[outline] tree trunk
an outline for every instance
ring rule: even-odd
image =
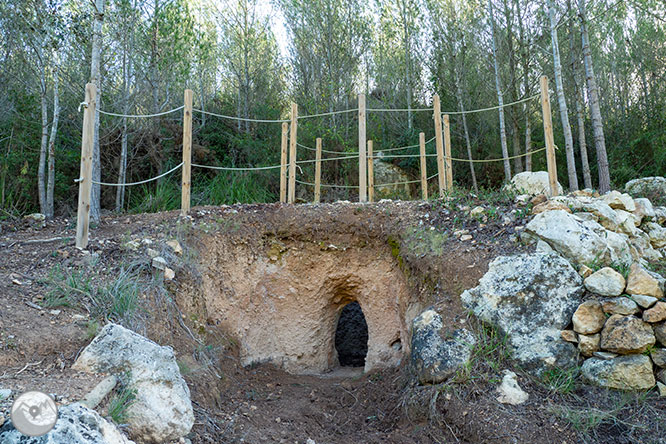
[[[503,98],[500,77],[499,66],[497,54],[497,48],[495,32],[495,23],[492,6],[492,0],[488,0],[488,9],[492,33],[492,46],[494,62],[495,81],[498,99],[499,109],[500,137],[502,153],[504,166],[505,180],[508,183],[511,179],[511,169],[508,152],[504,117]]]
[[[123,185],[126,183],[126,177],[128,150],[128,128],[127,117],[122,117],[121,151],[119,165],[117,183]],[[129,50],[127,46],[127,41],[123,50],[123,115],[129,114],[129,101],[130,87],[129,89],[131,66],[131,59],[128,54]],[[116,190],[115,212],[122,212],[124,206],[126,186],[119,186]]]
[[[524,96],[529,98],[530,94],[529,73],[529,45],[525,40],[525,31],[521,12],[516,15],[518,17],[519,33],[523,70]],[[532,148],[530,112],[531,101],[524,102],[525,122],[525,171],[532,171],[532,156],[529,154]],[[516,0],[516,7],[520,12],[520,2]]]
[[[507,44],[510,75],[509,89],[511,96],[512,103],[518,100],[518,94],[516,86],[517,82],[516,75],[516,65],[513,39],[514,38],[512,16],[513,8],[509,8],[508,0],[504,0],[504,9],[507,33]],[[518,173],[523,170],[522,159],[518,157],[521,153],[518,119],[516,115],[516,105],[509,107],[509,113],[511,122],[511,126],[513,147],[513,157],[514,173]]]
[[[97,104],[95,113],[94,130],[94,138],[92,169],[92,180],[97,182],[101,181],[100,135],[99,133],[100,119],[100,115],[99,111],[101,104],[101,78],[100,69],[101,59],[102,29],[104,14],[104,0],[95,0],[95,9],[94,16],[90,82],[96,84],[96,90]],[[101,186],[93,183],[92,188],[90,206],[90,217],[93,221],[98,222],[100,218],[101,202]]]
[[[573,79],[576,113],[579,146],[584,183],[584,187],[591,189],[592,185],[591,175],[586,144],[584,117],[583,89],[580,84],[579,71],[574,42],[574,33],[572,27],[569,32],[569,40],[571,64],[571,70]],[[570,0],[567,0],[567,6],[571,14],[573,11],[571,7]]]
[[[555,13],[553,0],[548,0],[548,10],[550,22],[550,26],[555,80],[561,121],[565,140],[565,145],[569,185],[570,190],[579,190],[574,153],[572,134],[568,114],[568,110],[564,94],[561,67],[557,29],[557,24],[555,18]]]
[[[48,151],[48,179],[46,193],[46,211],[45,215],[47,219],[52,219],[54,216],[54,199],[55,177],[55,146],[58,128],[60,111],[59,96],[59,77],[57,67],[54,73],[54,91],[53,116]]]
[[[585,0],[578,0],[579,14],[581,25],[582,48],[585,70],[591,119],[592,123],[596,149],[599,175],[599,192],[604,193],[610,191],[610,175],[603,128],[603,122],[600,110],[599,101],[599,95],[594,73],[593,65],[589,43],[589,37],[587,28],[586,9]]]
[[[38,190],[40,211],[42,214],[46,214],[46,165],[48,138],[48,112],[46,91],[45,65],[42,60],[42,65],[40,69],[40,89],[41,111],[42,129],[39,161],[38,170]]]
[[[460,75],[458,71],[457,67],[454,67],[456,88],[458,102],[461,113],[466,144],[468,156],[471,176],[474,190],[478,195],[478,188],[473,160],[472,153],[471,145],[467,123],[464,104],[463,99],[463,93],[461,85]]]

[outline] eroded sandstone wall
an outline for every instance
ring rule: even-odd
[[[337,323],[342,307],[357,300],[364,313],[368,327],[368,350],[364,371],[397,365],[408,350],[408,326],[423,307],[423,303],[410,295],[405,277],[387,245],[367,245],[363,247],[345,247],[305,241],[266,241],[258,248],[242,243],[231,243],[223,235],[212,236],[205,242],[203,280],[204,297],[209,319],[223,324],[226,330],[238,339],[243,365],[259,362],[271,362],[293,373],[321,373],[338,365],[334,342]]]

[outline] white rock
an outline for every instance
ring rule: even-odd
[[[618,296],[623,293],[626,283],[625,277],[610,267],[604,267],[591,275],[583,281],[587,290],[602,296]]]
[[[174,279],[175,277],[175,271],[170,268],[166,267],[164,270],[164,279],[168,281],[170,281]]]
[[[611,208],[616,209],[621,209],[630,212],[636,211],[636,207],[632,197],[629,194],[623,193],[614,190],[609,192],[602,196],[602,198]]]
[[[617,230],[618,224],[617,214],[607,203],[600,199],[587,199],[583,201],[578,200],[579,203],[577,211],[581,211],[588,212],[596,216],[600,225],[609,230]]]
[[[453,332],[450,339],[445,340],[444,324],[440,315],[434,310],[428,309],[415,318],[412,324],[411,357],[411,366],[421,384],[441,383],[469,362],[476,339],[468,330],[460,329]]]
[[[178,240],[171,240],[166,243],[172,250],[173,250],[175,254],[180,255],[182,255],[183,251],[182,247]]]
[[[523,194],[527,194],[534,196],[541,194],[545,194],[551,196],[550,184],[548,174],[546,171],[538,171],[536,172],[524,172],[516,174],[511,180],[510,184],[514,189]],[[562,194],[563,190],[562,186],[558,182],[558,194]]]
[[[461,296],[463,305],[483,321],[496,327],[508,336],[508,343],[513,352],[513,357],[526,369],[538,374],[546,369],[555,367],[566,368],[576,364],[577,352],[575,347],[561,339],[561,330],[565,330],[571,320],[573,313],[580,304],[583,291],[582,279],[566,260],[556,255],[539,253],[496,258],[489,266],[488,272],[482,277],[477,287],[466,291]]]
[[[123,436],[117,428],[94,411],[78,403],[68,405],[59,407],[58,412],[58,417],[55,427],[48,433],[38,438],[27,437],[14,428],[9,420],[0,429],[0,443],[5,444],[135,444]]]
[[[635,198],[634,202],[636,206],[634,213],[640,220],[649,220],[653,219],[656,215],[655,210],[650,200],[646,198]]]
[[[484,213],[484,208],[480,206],[477,206],[470,211],[470,216],[473,217],[482,216]]]
[[[165,259],[161,256],[157,256],[152,259],[152,264],[153,268],[155,268],[159,270],[163,270],[167,267],[167,263]]]
[[[619,209],[614,210],[618,217],[618,231],[627,234],[631,236],[635,236],[638,230],[638,225],[640,225],[640,220],[632,213]]]
[[[655,210],[655,216],[654,221],[659,224],[663,225],[666,224],[666,207],[661,206],[663,207],[656,207]]]
[[[658,300],[656,297],[644,295],[632,295],[631,297],[637,304],[643,308],[647,309],[654,305],[657,301]]]
[[[656,223],[651,222],[644,225],[643,227],[646,232],[649,236],[650,242],[654,248],[661,248],[666,247],[666,228],[661,227],[660,225]]]
[[[653,195],[666,195],[666,178],[657,176],[652,177],[645,177],[632,180],[626,183],[625,188],[626,191],[634,195],[642,196]]]
[[[136,390],[136,399],[127,410],[128,428],[131,436],[140,441],[150,443],[160,443],[171,440],[176,440],[190,432],[194,420],[189,389],[180,374],[173,351],[170,347],[163,347],[119,325],[107,324],[98,335],[83,351],[72,368],[82,371],[112,373],[120,378],[129,377],[127,383],[131,389]]]
[[[517,375],[513,372],[505,369],[503,379],[501,384],[497,390],[499,394],[497,400],[501,403],[516,405],[522,404],[528,400],[529,394],[522,390],[517,381]]]
[[[31,219],[38,222],[43,222],[46,220],[46,216],[44,214],[40,213],[33,213],[23,217],[26,219]]]
[[[537,215],[526,225],[525,232],[537,239],[545,241],[556,251],[571,261],[578,264],[588,264],[599,260],[604,264],[609,264],[617,262],[627,265],[631,263],[632,259],[627,236],[609,231],[593,221],[584,221],[573,215],[561,210],[543,212]]]

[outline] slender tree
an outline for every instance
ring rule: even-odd
[[[100,183],[101,179],[100,134],[99,135],[100,125],[101,83],[101,76],[100,71],[101,63],[102,29],[104,17],[105,5],[104,0],[94,0],[93,8],[94,18],[91,60],[90,82],[96,85],[97,92],[96,96],[97,104],[95,115],[94,130],[94,139],[92,169],[92,180]],[[92,188],[90,208],[90,218],[94,221],[99,221],[100,217],[101,203],[101,187],[97,184],[93,184]]]
[[[580,83],[579,64],[577,60],[577,52],[575,49],[574,26],[569,27],[569,46],[571,70],[571,74],[573,78],[574,94],[574,103],[575,103],[578,138],[584,184],[585,188],[592,189],[592,184],[591,175],[588,157],[587,148],[584,119],[583,90]],[[573,24],[575,16],[570,0],[567,0],[567,6],[570,16],[570,20]]]
[[[504,113],[504,105],[497,52],[496,29],[495,21],[492,4],[492,0],[488,0],[488,11],[492,36],[492,50],[494,62],[495,80],[496,89],[499,107],[500,139],[504,166],[505,180],[508,183],[511,179],[511,169],[508,151],[506,136]]]
[[[589,40],[585,0],[578,0],[579,14],[582,44],[582,52],[584,63],[589,102],[590,113],[594,135],[597,158],[599,178],[599,192],[604,193],[610,191],[610,176],[608,159],[607,155],[603,125],[599,102],[599,94],[595,77],[590,47]]]
[[[570,190],[578,190],[578,183],[574,153],[572,133],[569,120],[567,104],[564,93],[558,38],[557,27],[557,22],[555,16],[555,8],[553,0],[548,0],[548,10],[550,22],[550,28],[553,58],[554,73],[561,121],[564,135],[569,185]]]

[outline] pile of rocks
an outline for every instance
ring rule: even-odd
[[[666,302],[664,298],[666,279],[649,268],[666,261],[666,207],[654,206],[650,200],[615,191],[602,195],[590,190],[577,191],[564,196],[548,197],[547,173],[539,172],[515,176],[512,187],[526,192],[515,199],[519,205],[532,205],[533,219],[526,225],[521,239],[537,248],[534,254],[496,258],[477,287],[461,294],[464,305],[474,312],[476,316],[507,334],[516,360],[525,368],[538,375],[548,368],[574,366],[583,360],[582,373],[586,381],[605,387],[629,390],[655,387],[655,382],[666,397],[666,336]],[[627,191],[648,189],[653,196],[666,196],[666,179],[648,178],[627,183]]]
[[[655,386],[654,368],[658,369],[659,387],[661,392],[666,389],[663,384],[666,374],[666,370],[659,370],[666,367],[666,327],[666,302],[660,301],[664,296],[664,284],[666,280],[635,262],[631,267],[627,279],[620,273],[608,266],[593,273],[589,270],[585,270],[584,286],[588,292],[588,298],[576,310],[572,318],[572,328],[561,332],[563,340],[576,344],[581,355],[586,359],[582,366],[582,374],[586,380],[597,385],[622,389],[646,389]]]

